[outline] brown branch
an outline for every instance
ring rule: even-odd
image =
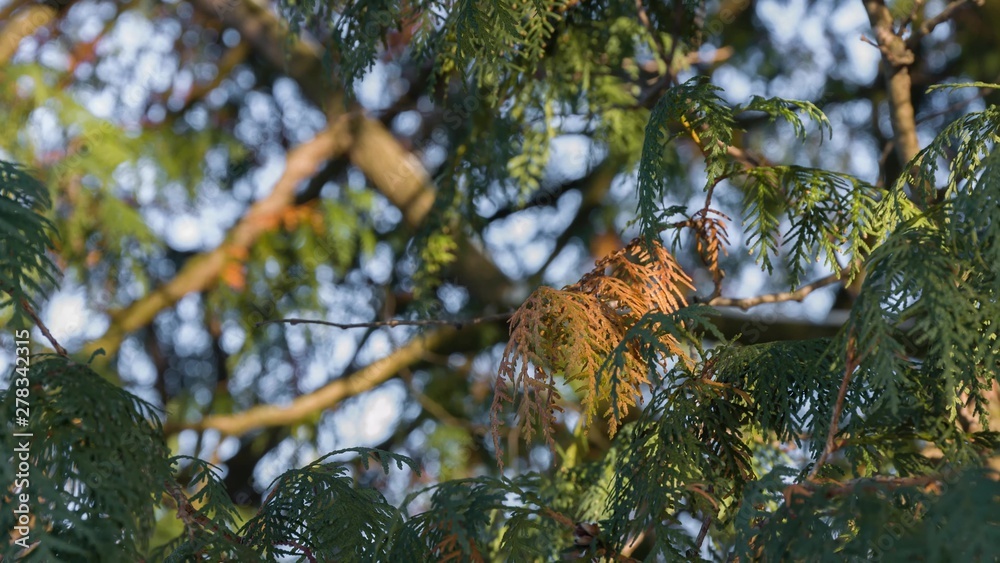
[[[901,165],[905,166],[919,151],[914,112],[911,96],[912,82],[908,67],[916,61],[914,54],[907,44],[893,29],[893,16],[883,0],[865,0],[864,2],[875,36],[879,48],[883,56],[883,71],[886,77],[886,86],[890,101],[891,111],[891,119],[895,136],[896,153]]]
[[[355,323],[340,323],[311,319],[291,318],[268,320],[256,323],[255,327],[278,323],[295,325],[300,324],[315,324],[343,329],[389,327],[410,326],[418,326],[422,327],[433,326],[451,326],[458,329],[468,326],[483,323],[509,319],[514,312],[507,312],[466,319],[419,319],[415,320],[401,319],[394,319],[386,321],[379,321]]]
[[[242,412],[225,415],[211,415],[196,423],[165,426],[164,433],[170,434],[186,429],[203,430],[214,429],[225,435],[240,436],[259,428],[291,425],[302,421],[316,413],[334,407],[343,400],[374,388],[395,376],[400,370],[421,360],[426,354],[456,336],[457,330],[450,328],[443,328],[416,338],[387,356],[351,374],[335,380],[315,391],[297,398],[287,405],[259,405]]]
[[[20,8],[29,3],[29,0],[13,0],[1,9],[0,10],[0,22],[4,22],[8,21],[13,13]]]
[[[854,493],[858,488],[866,489],[878,487],[885,487],[891,489],[914,486],[932,486],[949,478],[949,474],[939,474],[907,477],[877,476],[850,480],[832,487],[826,488],[823,483],[805,482],[799,486],[805,491],[812,492],[822,490],[826,497],[831,497]]]
[[[839,282],[849,270],[845,269],[829,275],[790,292],[782,292],[762,295],[757,297],[735,298],[716,297],[706,303],[711,306],[722,306],[737,307],[745,311],[752,307],[762,304],[792,301],[800,302],[811,293],[821,288]]]
[[[842,412],[848,386],[852,376],[859,363],[856,352],[854,335],[848,335],[847,355],[845,371],[834,407],[824,449],[821,455],[809,473],[808,480],[813,479],[831,454],[836,450],[835,437],[839,427],[839,420]]]
[[[89,353],[103,347],[110,357],[126,335],[148,324],[160,312],[173,305],[188,293],[203,291],[216,282],[226,265],[246,253],[261,235],[279,225],[281,215],[294,205],[296,186],[316,173],[318,166],[333,156],[346,150],[346,144],[350,141],[348,116],[344,116],[314,138],[288,151],[285,170],[268,196],[256,202],[228,233],[226,241],[214,250],[200,254],[190,259],[173,279],[124,309],[111,313],[112,323],[104,335],[85,348]]]
[[[701,527],[695,541],[695,548],[696,552],[695,555],[700,552],[702,545],[704,541],[707,536],[712,520],[712,515],[707,515],[703,518]]]
[[[16,13],[13,18],[0,32],[0,65],[6,65],[14,55],[24,39],[54,21],[59,13],[55,8],[46,4],[34,4]]]
[[[55,20],[59,12],[54,7],[44,4],[34,4],[17,12],[12,20],[0,30],[0,66],[6,65],[16,52],[22,40],[34,34],[37,30],[50,24]]]
[[[932,18],[923,21],[919,27],[915,29],[906,42],[909,48],[915,48],[919,43],[922,38],[930,34],[939,25],[952,18],[956,11],[964,7],[973,5],[978,6],[983,6],[986,0],[953,0],[938,14]]]
[[[420,225],[431,209],[435,195],[429,174],[418,157],[406,149],[380,121],[366,116],[356,103],[346,104],[342,84],[323,70],[321,47],[303,37],[290,35],[287,29],[270,10],[250,0],[193,0],[193,5],[204,14],[218,19],[225,25],[235,28],[255,50],[259,58],[298,83],[305,97],[317,106],[324,109],[331,122],[345,111],[359,114],[348,149],[349,161],[361,170],[377,190],[402,212],[405,224],[411,228]],[[513,284],[480,249],[459,234],[455,276],[467,287],[471,296],[483,303],[509,302]],[[464,110],[457,109],[458,115]]]
[[[361,108],[357,103],[345,104],[343,85],[323,69],[320,46],[303,38],[290,35],[277,17],[266,8],[248,0],[196,0],[192,3],[205,14],[218,19],[225,25],[235,28],[264,61],[296,81],[307,99],[326,111],[329,119],[333,120],[347,112],[362,114]],[[361,170],[387,199],[403,213],[406,224],[412,228],[418,226],[430,210],[434,197],[429,175],[418,158],[403,147],[379,120],[361,116],[352,132],[353,139],[348,148],[350,161]]]
[[[903,31],[913,22],[923,6],[925,0],[914,0],[910,12],[905,19],[900,25],[896,33],[901,36]]]
[[[64,357],[68,357],[68,353],[57,341],[36,312],[31,304],[26,298],[22,298],[18,302],[21,308],[36,325],[52,346],[55,351],[60,355]],[[13,297],[15,293],[12,289],[10,285],[0,283],[0,291]]]
[[[68,357],[68,353],[58,342],[36,312],[30,302],[26,299],[21,299],[19,303],[21,308],[35,324],[43,335],[49,341],[56,353],[64,357]],[[12,296],[14,292],[10,291],[8,286],[0,285],[0,290]]]
[[[719,145],[725,147],[728,155],[736,160],[746,169],[751,169],[759,166],[762,164],[760,160],[752,156],[743,149],[730,145],[726,145],[720,141],[718,141]]]
[[[242,543],[241,538],[227,530],[222,529],[203,514],[199,514],[185,494],[178,483],[171,479],[164,482],[166,493],[176,502],[177,516],[185,525],[188,529],[189,539],[193,541],[194,530],[198,528],[220,534],[232,543]]]
[[[44,323],[36,313],[31,305],[26,300],[22,300],[21,306],[36,324],[41,332],[51,344],[56,352],[63,357],[68,357],[67,351],[60,345]]]
[[[630,540],[621,550],[620,554],[629,558],[635,552],[645,539],[647,534],[648,530],[643,530]]]

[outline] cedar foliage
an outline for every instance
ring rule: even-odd
[[[651,384],[648,375],[652,367],[639,342],[628,338],[641,316],[651,312],[670,313],[686,306],[684,289],[693,289],[691,281],[668,252],[656,240],[646,244],[637,238],[624,248],[599,260],[594,269],[575,284],[562,290],[541,287],[530,296],[510,320],[511,334],[500,364],[496,391],[492,408],[494,444],[499,452],[499,416],[504,403],[514,401],[513,395],[521,388],[517,417],[521,424],[539,421],[543,437],[551,444],[556,411],[561,410],[555,376],[575,387],[586,415],[585,424],[589,424],[592,415],[602,402],[611,402],[603,416],[608,416],[610,435],[615,435],[621,419],[640,399],[643,386]],[[689,361],[677,338],[668,331],[657,332],[658,344],[669,352],[660,360],[676,357]],[[604,364],[620,346],[625,350],[621,365],[611,373],[605,373]],[[526,426],[526,439],[531,438],[531,426]]]
[[[635,55],[634,39],[647,48],[677,42],[682,53],[697,46],[699,11],[693,2],[649,10],[651,22],[679,21],[673,36],[638,23],[633,2],[498,2],[494,4],[421,2],[288,3],[289,20],[304,29],[331,23],[339,50],[328,61],[348,84],[362,75],[380,52],[360,30],[406,29],[439,77],[455,73],[487,101],[457,143],[470,152],[450,182],[475,188],[499,179],[527,189],[538,186],[552,133],[546,119],[560,103],[583,105],[624,158],[638,168],[636,219],[641,235],[565,289],[539,287],[516,311],[500,365],[492,413],[498,461],[502,461],[498,435],[510,403],[527,440],[537,431],[551,446],[562,407],[578,400],[584,427],[598,417],[605,419],[613,439],[606,455],[593,459],[565,450],[550,473],[506,473],[437,483],[393,505],[378,488],[364,486],[336,456],[355,455],[372,472],[420,471],[414,460],[392,452],[360,448],[333,452],[273,480],[262,505],[249,516],[240,514],[215,467],[203,460],[169,455],[153,407],[101,378],[90,366],[58,354],[32,364],[32,416],[25,430],[44,437],[44,448],[32,451],[32,537],[42,541],[25,552],[8,542],[2,557],[27,561],[248,560],[366,561],[620,559],[629,542],[648,537],[647,560],[835,560],[867,558],[985,560],[1000,558],[1000,484],[990,462],[1000,443],[989,427],[986,391],[996,383],[1000,352],[996,323],[1000,315],[1000,110],[993,106],[950,124],[912,161],[897,183],[882,189],[844,173],[790,164],[746,164],[729,152],[740,113],[757,112],[788,121],[800,137],[810,134],[800,115],[826,128],[830,123],[812,103],[756,97],[745,107],[731,107],[707,81],[696,78],[665,89],[644,121],[620,107],[639,102],[607,68]],[[711,307],[687,302],[694,284],[663,243],[688,228],[719,292],[729,230],[741,228],[763,269],[770,272],[780,257],[794,287],[816,259],[848,278],[866,274],[848,322],[836,337],[742,346],[714,331]],[[53,282],[45,191],[17,165],[0,161],[0,288],[24,325]],[[697,210],[663,205],[673,175],[670,145],[682,136],[693,141],[704,159],[706,204]],[[714,188],[726,179],[744,191],[742,225],[710,206]],[[172,514],[183,522],[183,533],[152,549],[147,545],[156,513]],[[0,393],[4,451],[13,452],[14,392]],[[507,137],[522,132],[501,165],[476,148]],[[558,72],[586,80],[523,83],[524,74]],[[0,466],[4,483],[12,482],[17,460],[8,452]],[[15,490],[6,488],[0,525],[14,528],[9,509]],[[454,189],[450,214],[473,198]],[[943,163],[947,165],[947,185],[930,193]],[[586,55],[594,44],[607,48],[603,62]],[[645,130],[641,148],[625,142],[637,130]],[[624,417],[645,402],[635,421]],[[513,111],[493,111],[510,101]]]

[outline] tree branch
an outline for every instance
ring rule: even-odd
[[[735,298],[716,297],[706,303],[711,306],[722,306],[737,307],[745,311],[752,307],[762,304],[792,301],[801,302],[806,296],[819,289],[835,283],[841,280],[843,276],[849,271],[845,269],[805,285],[791,292],[782,292],[762,295],[757,297]]]
[[[920,150],[911,95],[912,82],[909,70],[915,59],[914,53],[907,44],[894,30],[894,18],[883,0],[863,0],[879,48],[883,56],[883,69],[887,82],[886,86],[890,101],[892,122],[896,152],[900,164],[905,167]]]
[[[444,328],[417,337],[387,356],[351,374],[332,381],[320,389],[297,398],[287,405],[260,405],[238,413],[223,415],[211,415],[196,423],[166,426],[164,432],[170,434],[186,429],[203,430],[214,429],[225,435],[240,436],[259,428],[291,425],[302,421],[315,413],[334,407],[343,400],[374,388],[395,376],[400,370],[421,360],[427,352],[432,351],[457,335],[458,331],[451,328]]]
[[[839,421],[842,411],[847,389],[854,371],[858,367],[859,361],[856,352],[854,335],[849,335],[848,339],[846,364],[844,373],[832,414],[824,449],[819,458],[809,473],[808,479],[813,479],[829,457],[836,449],[835,439],[839,426]]]
[[[279,225],[282,213],[294,205],[296,187],[315,173],[319,165],[335,155],[344,151],[349,140],[348,123],[350,116],[345,115],[311,140],[289,151],[284,172],[268,196],[254,203],[246,213],[229,232],[225,242],[212,251],[200,254],[187,261],[178,274],[170,281],[124,309],[111,313],[112,323],[104,335],[84,348],[89,353],[103,347],[110,357],[127,334],[148,324],[160,312],[173,305],[188,293],[202,291],[215,283],[228,262],[246,254],[248,250],[261,235]]]
[[[28,3],[29,0],[12,0],[0,10],[0,22],[4,22],[8,21],[13,13]]]
[[[702,545],[704,541],[707,536],[712,521],[712,517],[710,514],[705,516],[704,515],[698,535],[695,540],[695,547],[698,553],[700,552]]]
[[[411,229],[421,225],[431,209],[435,195],[430,177],[420,160],[400,144],[379,120],[367,117],[356,103],[348,104],[343,93],[343,86],[323,70],[321,47],[303,38],[291,35],[273,13],[249,0],[192,0],[196,8],[234,28],[251,44],[261,58],[277,70],[285,73],[298,83],[305,97],[326,112],[330,121],[346,111],[360,113],[347,154],[351,163],[358,167],[373,184],[375,188],[403,213],[404,221]],[[460,234],[458,242],[459,249],[455,272],[472,296],[484,303],[508,302],[513,284],[479,249]]]
[[[56,353],[64,357],[68,357],[67,351],[62,347],[51,333],[48,328],[36,312],[30,302],[26,299],[21,299],[19,303],[21,308],[35,324],[46,339],[49,341]],[[8,288],[11,286],[5,286],[0,283],[0,290],[12,297],[15,293]]]
[[[268,320],[256,323],[256,328],[264,325],[280,323],[293,325],[302,324],[315,324],[343,329],[412,326],[451,326],[457,329],[472,325],[483,323],[509,319],[513,314],[513,312],[502,313],[466,319],[419,319],[415,320],[401,319],[395,319],[384,321],[379,321],[355,323],[339,323],[314,319],[291,318]]]
[[[58,10],[47,4],[34,4],[17,12],[11,21],[0,29],[0,65],[6,65],[16,52],[22,40],[31,35],[40,28],[45,26],[55,20],[58,14]]]
[[[930,34],[939,25],[952,18],[956,11],[961,8],[972,5],[979,6],[984,5],[985,0],[953,0],[938,14],[932,18],[923,21],[919,27],[914,30],[906,42],[909,48],[915,48],[919,43],[922,38]]]

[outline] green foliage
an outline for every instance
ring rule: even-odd
[[[638,220],[643,234],[648,237],[656,237],[665,227],[665,218],[660,213],[664,195],[669,188],[668,181],[672,176],[663,155],[669,143],[683,134],[692,136],[700,149],[704,152],[707,180],[707,185],[714,185],[722,177],[732,173],[734,165],[727,155],[727,148],[732,142],[734,123],[733,112],[718,95],[719,88],[711,84],[703,77],[697,77],[667,91],[658,101],[651,113],[646,130],[638,177]]]
[[[798,490],[789,498],[774,493],[794,472],[786,468],[779,468],[763,478],[749,491],[737,519],[741,522],[738,554],[741,559],[767,561],[860,561],[886,557],[895,561],[915,560],[995,560],[999,553],[1000,527],[995,501],[1000,490],[995,473],[978,469],[954,470],[938,479],[915,479],[903,485],[881,479],[859,479],[848,485],[828,485]],[[766,509],[781,504],[777,510]]]
[[[977,81],[975,82],[947,83],[930,85],[927,90],[929,92],[937,90],[951,90],[963,88],[977,88],[1000,89],[1000,84]]]
[[[826,115],[812,102],[777,98],[765,98],[758,96],[752,96],[749,102],[745,105],[735,109],[736,113],[751,112],[762,112],[768,115],[772,123],[779,117],[793,126],[796,136],[801,139],[805,139],[807,135],[806,127],[796,110],[803,112],[807,118],[818,126],[820,135],[826,130],[827,135],[832,137],[833,129]]]
[[[993,107],[959,121],[965,132],[951,162],[948,184],[940,197],[944,200],[906,222],[872,253],[863,292],[852,313],[851,328],[864,346],[862,367],[870,373],[870,383],[891,409],[897,408],[908,388],[944,379],[946,393],[937,407],[949,411],[957,405],[961,392],[969,392],[977,413],[984,416],[982,392],[994,382],[1000,361],[996,322],[1000,310],[997,305],[1000,246],[997,236],[998,203],[1000,194],[1000,158],[995,150],[988,150],[985,144],[995,133],[997,110]],[[931,169],[910,179],[930,181],[938,168],[930,156],[941,156],[960,130],[950,125],[913,161]],[[960,191],[958,185],[960,179],[965,180]]]
[[[773,267],[771,256],[776,255],[782,243],[788,246],[787,266],[792,286],[798,284],[812,262],[821,262],[834,272],[840,269],[839,258],[841,254],[847,255],[850,264],[848,280],[860,270],[861,258],[870,253],[872,241],[883,239],[894,224],[873,221],[879,190],[873,186],[849,175],[795,166],[759,166],[748,171],[744,199],[748,245],[760,264],[770,273]],[[787,217],[790,224],[783,236],[780,231],[783,217]]]
[[[65,357],[36,356],[29,373],[15,366],[0,400],[5,427],[0,479],[16,484],[23,460],[31,469],[30,485],[5,485],[0,526],[15,528],[14,495],[27,495],[32,511],[29,552],[7,543],[2,558],[44,561],[280,561],[363,561],[620,559],[631,542],[645,546],[635,559],[685,561],[700,558],[781,561],[892,559],[993,560],[1000,557],[1000,481],[989,465],[1000,449],[990,402],[1000,364],[1000,150],[1000,111],[993,105],[951,123],[905,167],[897,183],[884,190],[848,174],[796,164],[761,163],[740,153],[738,122],[746,113],[786,121],[799,139],[831,133],[832,124],[812,102],[757,97],[733,107],[706,76],[675,82],[700,34],[700,3],[528,1],[304,2],[281,4],[295,30],[332,34],[329,61],[350,90],[382,56],[426,61],[449,155],[438,179],[433,215],[417,236],[386,235],[391,251],[417,257],[416,294],[434,288],[463,249],[455,233],[474,234],[479,201],[517,206],[544,192],[554,139],[583,130],[616,162],[638,167],[636,192],[639,238],[596,262],[595,269],[565,289],[538,287],[514,315],[493,398],[493,452],[501,459],[501,426],[539,432],[552,448],[524,456],[543,471],[510,471],[428,483],[419,462],[395,452],[361,448],[331,452],[270,482],[259,509],[236,506],[221,470],[203,460],[169,454],[153,407]],[[661,242],[667,228],[698,228],[719,290],[719,247],[728,217],[710,205],[715,191],[739,191],[747,246],[768,274],[780,263],[791,288],[820,266],[864,281],[847,323],[835,338],[740,345],[714,330],[711,308],[688,304],[696,284]],[[262,321],[258,301],[266,302],[268,317],[321,305],[316,289],[323,265],[345,280],[375,246],[374,198],[345,190],[336,202],[274,218],[287,232],[262,236],[250,255],[229,256],[223,281],[249,297],[214,291],[228,313]],[[200,174],[184,160],[220,140],[184,128],[133,143],[123,130],[93,119],[49,84],[41,67],[17,67],[10,76],[37,80],[35,106],[54,97],[64,103],[58,118],[78,125],[67,137],[103,148],[79,162],[82,189],[59,224],[78,245],[64,253],[77,267],[96,251],[125,255],[159,251],[158,242],[137,211],[117,198],[105,184],[150,153],[175,150],[184,155],[156,167],[162,178],[186,182],[189,197]],[[22,316],[54,281],[47,190],[19,167],[0,160],[0,288]],[[452,441],[440,462],[468,459],[481,426],[424,433],[425,444]],[[705,207],[692,213],[674,201],[691,159],[704,171]],[[422,487],[396,504],[372,480],[376,472]],[[162,545],[145,546],[158,519],[179,519],[181,529]],[[21,431],[34,434],[28,461],[19,456]],[[24,118],[24,106],[0,109],[5,119]],[[13,428],[18,409],[31,409],[24,426]],[[602,429],[605,450],[587,449]],[[508,402],[518,406],[514,418],[501,413]],[[51,174],[57,184],[69,170]]]
[[[181,534],[151,551],[152,558],[159,561],[224,560],[233,557],[256,559],[257,555],[248,545],[244,545],[235,534],[240,522],[239,514],[214,466],[202,460],[185,456],[176,456],[170,460],[171,466],[178,465],[183,472],[191,476],[185,489],[192,492],[188,498],[183,490],[175,483],[168,484],[167,491],[173,499],[173,508],[185,526]]]
[[[810,444],[804,437],[823,432],[829,423],[830,410],[839,382],[836,373],[820,362],[833,362],[827,353],[831,343],[828,339],[766,343],[752,346],[733,346],[722,349],[713,359],[710,369],[717,374],[715,380],[741,390],[755,430],[765,435],[773,435],[777,440],[798,445]],[[811,441],[811,445],[823,447],[821,442]]]
[[[942,130],[931,143],[917,154],[897,182],[897,190],[909,183],[917,199],[928,204],[954,197],[963,184],[970,181],[982,170],[983,160],[991,152],[995,142],[1000,136],[1000,110],[995,106],[989,106],[984,111],[971,113],[951,123]],[[933,188],[937,185],[937,177],[942,163],[948,163],[947,183],[939,192]]]
[[[668,226],[667,218],[684,208],[663,206],[664,195],[669,192],[671,180],[677,176],[672,159],[665,156],[668,144],[682,136],[689,136],[704,155],[707,190],[712,190],[721,180],[745,175],[744,204],[748,246],[769,273],[773,267],[771,260],[782,245],[781,234],[782,218],[787,217],[792,224],[784,236],[789,247],[788,268],[792,284],[797,284],[818,252],[830,268],[839,270],[838,257],[842,252],[850,258],[849,280],[860,268],[860,258],[870,252],[871,241],[884,237],[894,224],[886,222],[876,223],[873,219],[878,189],[849,175],[799,166],[749,166],[739,162],[729,150],[735,130],[735,115],[746,112],[764,112],[773,120],[780,118],[790,123],[798,137],[804,138],[808,132],[799,112],[830,135],[833,130],[826,116],[811,102],[754,96],[745,106],[731,108],[719,96],[720,89],[699,76],[667,91],[653,109],[647,126],[638,178],[638,206],[636,219],[645,237],[656,237]]]
[[[46,252],[52,245],[49,234],[53,232],[53,225],[43,214],[50,205],[48,190],[17,164],[0,160],[0,293],[0,308],[14,306],[14,325],[25,326],[29,322],[25,315],[39,304],[37,299],[45,296],[50,286],[56,283],[55,277],[57,270]]]
[[[23,481],[24,485],[18,489],[6,489],[0,525],[5,531],[14,529],[14,493],[27,494],[32,517],[29,538],[39,543],[19,561],[136,561],[154,525],[154,505],[170,472],[165,462],[167,451],[153,407],[97,375],[90,368],[61,357],[36,356],[29,367],[13,371],[9,380],[18,384],[0,394],[0,407],[5,425],[1,440],[5,453],[0,468],[0,479],[9,484]],[[4,546],[3,557],[14,559],[22,548],[10,542]],[[28,425],[12,426],[16,418],[27,415]],[[23,385],[17,378],[29,379],[30,383]],[[14,437],[14,432],[32,435]]]
[[[271,484],[271,492],[258,514],[247,522],[240,531],[245,544],[254,546],[273,560],[280,555],[301,555],[306,549],[316,557],[344,561],[383,561],[385,534],[399,517],[396,508],[389,505],[376,489],[358,486],[343,465],[324,462],[327,458],[353,450],[339,450],[326,455],[303,468],[288,471]],[[404,463],[417,472],[417,467],[411,459],[388,452],[357,449],[367,469],[369,455],[378,456],[384,471],[388,472],[390,460],[402,469]]]

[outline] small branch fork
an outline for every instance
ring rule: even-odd
[[[918,29],[913,32],[907,39],[907,46],[912,49],[918,45],[920,40],[925,36],[929,35],[939,25],[952,18],[957,10],[971,5],[982,6],[985,4],[985,0],[953,0],[947,4],[943,10],[935,16],[922,22]],[[919,5],[923,2],[915,2],[914,12]],[[912,20],[912,16],[908,19]]]
[[[853,334],[849,334],[848,339],[845,371],[834,407],[824,449],[822,453],[810,472],[808,478],[809,480],[813,479],[832,453],[837,449],[835,439],[848,387],[853,373],[860,363],[856,348],[856,340]]]

